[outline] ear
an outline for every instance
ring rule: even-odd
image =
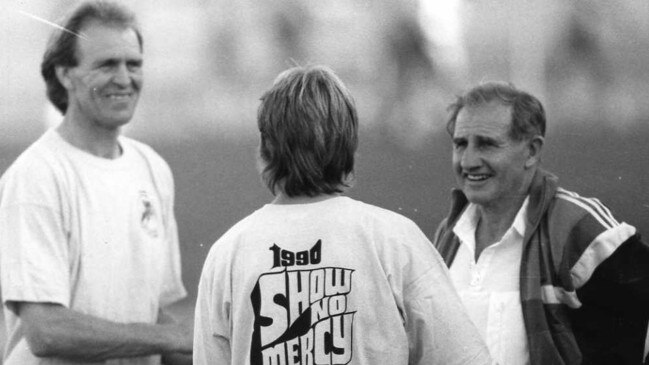
[[[525,163],[525,168],[530,168],[535,166],[539,164],[541,159],[542,148],[544,143],[544,138],[538,135],[527,141],[528,153],[528,157]]]
[[[69,67],[61,66],[55,66],[55,70],[56,76],[58,80],[67,90],[71,89],[72,85],[72,83],[69,74],[70,69]]]

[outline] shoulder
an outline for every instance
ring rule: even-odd
[[[48,131],[41,136],[27,147],[16,159],[11,165],[7,171],[24,169],[27,170],[32,167],[37,168],[45,168],[51,165],[52,161],[58,159],[61,154],[59,149],[54,140],[53,131]]]
[[[49,187],[53,186],[52,182],[58,181],[57,165],[58,167],[61,153],[53,146],[49,137],[45,134],[23,151],[4,173],[0,181],[0,192],[3,195],[10,194],[14,190],[44,190]]]
[[[357,224],[378,252],[385,252],[388,261],[393,260],[401,261],[406,260],[412,260],[413,257],[425,258],[429,257],[430,251],[434,251],[433,246],[427,236],[414,221],[403,215],[393,211],[369,204],[349,199],[349,211],[356,220],[356,223],[349,224]]]
[[[150,146],[144,143],[129,137],[121,136],[119,141],[124,144],[125,148],[129,148],[137,153],[150,164],[156,169],[160,169],[166,172],[171,173],[168,163],[161,157],[159,153]]]
[[[393,211],[380,207],[349,198],[347,198],[345,203],[346,203],[350,212],[360,219],[364,223],[378,228],[383,227],[389,231],[394,230],[415,230],[419,231],[419,228],[414,221],[403,215]]]
[[[564,264],[569,268],[573,283],[577,289],[588,281],[594,271],[600,264],[614,253],[630,238],[636,234],[635,227],[617,220],[608,208],[597,199],[593,198],[582,197],[576,193],[559,188],[548,211],[549,238],[552,245],[559,245],[561,250],[564,254]]]
[[[256,223],[262,217],[258,217],[258,212],[264,208],[261,208],[237,222],[221,235],[210,247],[204,263],[204,272],[213,272],[217,270],[224,270],[228,272],[234,258],[244,245],[247,237],[250,232],[255,231]]]
[[[584,197],[574,192],[566,190],[562,188],[558,188],[553,199],[553,203],[548,211],[551,221],[556,225],[561,226],[565,229],[576,227],[596,232],[602,232],[622,226],[609,209],[599,199],[590,197]]]
[[[263,207],[259,209],[240,220],[228,229],[214,242],[210,249],[210,255],[214,251],[220,251],[219,255],[223,255],[224,252],[234,250],[238,247],[240,242],[244,239],[247,233],[255,230],[258,221],[264,217],[259,214],[264,209]]]

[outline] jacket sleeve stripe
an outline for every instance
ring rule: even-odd
[[[585,210],[594,217],[605,227],[609,229],[619,225],[620,223],[613,218],[609,210],[605,207],[596,199],[591,199],[570,195],[566,190],[561,190],[556,195],[557,198],[565,200],[578,206]]]
[[[612,213],[610,211],[605,205],[601,203],[599,199],[595,198],[581,198],[588,203],[592,204],[603,216],[608,217],[608,218],[614,225],[618,225],[619,223],[614,217]]]
[[[617,226],[603,232],[594,239],[585,250],[570,271],[571,276],[574,287],[578,289],[588,281],[597,267],[613,253],[623,242],[636,233],[636,228],[625,223],[622,223]]]
[[[541,288],[541,294],[542,302],[546,304],[564,304],[574,309],[580,308],[582,304],[578,298],[575,291],[567,291],[560,287],[556,287],[552,285],[543,285]]]

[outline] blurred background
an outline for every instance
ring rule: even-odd
[[[333,0],[308,1],[142,0],[125,2],[139,15],[145,41],[145,86],[135,118],[123,132],[152,146],[168,161],[176,178],[176,209],[183,259],[183,275],[190,297],[176,309],[179,316],[190,319],[201,267],[210,245],[233,224],[273,198],[259,181],[254,161],[257,144],[256,113],[259,98],[280,71],[297,64],[327,64],[336,71],[355,96],[361,120],[360,145],[357,158],[355,186],[349,191],[349,196],[402,213],[415,221],[430,238],[447,210],[453,181],[450,165],[451,145],[445,130],[446,107],[457,94],[482,81],[505,80],[539,97],[547,109],[548,125],[543,164],[559,176],[562,186],[586,196],[595,196],[609,206],[618,217],[646,233],[649,228],[649,7],[647,0],[613,0],[572,1],[554,0]],[[57,21],[77,0],[1,0],[0,17],[0,173],[4,171],[18,155],[46,129],[57,124],[61,117],[47,101],[39,67],[51,26],[40,20]]]

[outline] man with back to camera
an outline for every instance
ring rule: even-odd
[[[294,67],[280,74],[269,91],[262,96],[258,114],[260,137],[259,158],[262,179],[276,198],[236,224],[213,245],[204,266],[199,286],[194,329],[194,362],[199,365],[216,364],[338,364],[377,365],[488,364],[490,360],[485,346],[460,303],[441,258],[415,223],[398,214],[342,196],[353,172],[358,124],[356,109],[350,93],[334,73],[325,66]]]
[[[596,199],[583,197],[559,187],[556,177],[540,168],[546,121],[543,106],[534,96],[503,83],[486,83],[473,88],[451,105],[447,128],[453,139],[453,168],[459,188],[454,191],[450,213],[438,228],[434,242],[450,269],[451,276],[470,315],[485,339],[495,361],[501,364],[641,364],[649,309],[649,248],[642,240],[634,227],[617,221],[606,207]]]
[[[120,128],[131,120],[142,88],[142,38],[134,15],[120,4],[100,1],[80,3],[61,24],[65,30],[56,30],[48,44],[41,67],[49,99],[65,117],[57,128],[49,130],[20,155],[0,180],[0,277],[8,337],[4,357],[4,365],[101,363],[115,365],[161,364],[161,356],[164,362],[191,361],[191,326],[177,323],[162,309],[186,296],[181,277],[178,238],[173,210],[174,196],[172,175],[167,163],[148,146],[120,135]]]

